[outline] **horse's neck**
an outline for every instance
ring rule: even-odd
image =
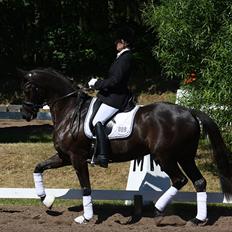
[[[61,101],[57,102],[55,106],[51,110],[52,117],[54,125],[57,126],[62,123],[62,124],[69,118],[73,118],[76,113],[80,113],[81,115],[85,117],[85,114],[86,116],[90,104],[92,99],[93,98],[87,95],[82,96],[79,94],[75,97],[70,97]]]
[[[68,98],[66,98],[58,101],[53,104],[54,105],[50,106],[51,115],[52,115],[53,124],[55,125],[59,123],[71,113],[73,108],[75,104],[75,101],[76,99],[72,97]]]

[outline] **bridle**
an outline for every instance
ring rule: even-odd
[[[49,105],[50,105],[51,110],[55,105],[56,103],[62,100],[67,98],[78,94],[78,91],[77,90],[73,91],[63,96],[59,97],[56,99],[50,102],[45,102],[41,104],[37,104],[30,101],[23,101],[22,105],[24,106],[22,107],[26,107],[30,108],[33,113],[39,112],[38,111],[39,109],[48,104]],[[24,86],[28,85],[29,84],[31,83],[29,82],[27,82]]]
[[[83,90],[78,91],[78,89],[67,94],[56,99],[49,103],[48,104],[50,106],[50,110],[52,110],[57,102],[58,102],[64,99],[68,98],[72,96],[77,96],[77,101],[78,103],[72,115],[71,128],[71,133],[74,139],[79,133],[81,116],[80,112],[84,102],[85,102],[86,96],[86,95],[83,91]],[[38,111],[40,107],[41,108],[45,105],[47,105],[47,103],[46,102],[42,104],[36,104],[32,102],[28,101],[24,101],[23,103],[23,107],[28,107],[35,116]],[[56,118],[54,115],[53,121],[54,119],[54,123],[56,122]],[[75,121],[77,126],[75,127],[74,125]]]

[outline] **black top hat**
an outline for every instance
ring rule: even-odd
[[[130,27],[124,26],[126,27],[123,27],[119,28],[117,32],[115,41],[120,40],[124,40],[127,44],[128,42],[129,46],[133,45],[134,41],[134,34],[135,34],[133,29]]]

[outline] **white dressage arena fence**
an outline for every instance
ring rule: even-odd
[[[144,201],[156,201],[162,195],[163,191],[140,191],[118,190],[92,190],[92,196],[94,200],[134,200],[134,197],[140,195]],[[35,188],[0,188],[0,198],[5,199],[39,199],[35,192]],[[78,189],[56,189],[48,188],[46,190],[46,194],[50,195],[50,194],[54,196],[59,199],[69,199],[71,200],[82,199],[82,190]],[[174,197],[173,201],[180,202],[196,202],[196,193],[192,192],[180,192]],[[207,195],[207,201],[210,203],[228,203],[224,201],[224,196],[222,193],[212,192],[208,192]]]
[[[176,95],[176,99],[175,104],[179,104],[184,105],[182,104],[186,101],[188,101],[188,99],[191,94],[188,90],[184,89],[178,89]],[[202,105],[200,109],[202,111],[206,111],[207,113],[207,109],[210,110],[216,111],[217,110],[223,111],[227,111],[231,109],[231,106],[219,105],[211,104],[210,106]],[[226,126],[232,126],[232,122],[230,121],[229,120],[226,124]]]
[[[0,105],[0,119],[11,119],[18,120],[22,119],[21,109],[22,105]],[[44,106],[43,109],[38,112],[37,117],[36,119],[41,120],[51,120],[51,115],[48,106]]]

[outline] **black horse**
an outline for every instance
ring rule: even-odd
[[[166,172],[172,181],[172,185],[155,204],[155,215],[160,215],[163,211],[165,207],[172,198],[187,182],[187,175],[192,182],[197,192],[197,202],[198,212],[192,223],[198,224],[205,223],[207,215],[206,200],[205,194],[206,188],[206,181],[195,164],[195,158],[202,127],[208,135],[212,145],[214,156],[220,175],[222,190],[229,199],[232,193],[232,174],[228,159],[231,154],[225,145],[217,125],[209,116],[202,112],[174,104],[162,102],[146,105],[139,108],[136,114],[132,134],[127,139],[115,139],[110,141],[111,149],[109,156],[110,162],[123,162],[133,160],[144,156],[148,154],[152,156],[156,163],[160,165],[162,170]],[[44,170],[62,167],[68,165],[73,166],[79,179],[81,187],[83,190],[83,198],[84,214],[74,219],[78,223],[85,223],[93,217],[91,194],[91,187],[89,178],[88,165],[87,160],[91,159],[92,145],[92,140],[86,137],[84,131],[84,121],[92,98],[86,94],[80,89],[74,88],[68,79],[56,71],[48,69],[37,69],[27,72],[24,76],[25,82],[24,86],[25,100],[23,104],[22,111],[24,119],[29,121],[35,118],[40,107],[45,104],[49,104],[54,126],[53,141],[57,153],[47,160],[36,165],[34,173],[36,191],[45,205],[50,208],[54,200],[51,196],[46,196],[43,185],[42,174]]]

